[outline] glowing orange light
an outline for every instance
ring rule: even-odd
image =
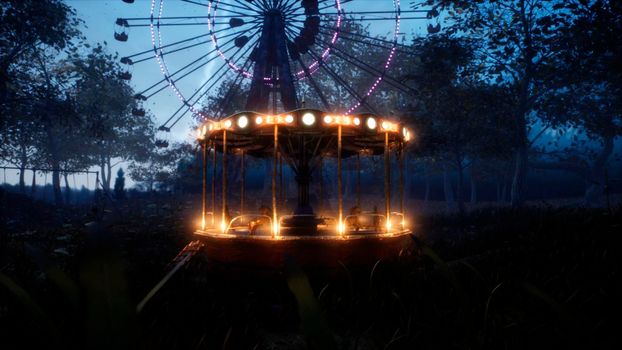
[[[226,225],[225,221],[221,221],[220,226],[222,232],[225,233],[227,228],[227,223]]]
[[[261,116],[257,116],[255,120],[255,122],[257,125],[261,125],[264,121],[262,117]]]
[[[278,222],[275,221],[273,224],[273,233],[275,237],[278,237],[280,232],[279,231],[279,226]]]
[[[293,122],[294,121],[294,117],[291,115],[287,115],[285,118],[285,122],[289,124]]]
[[[359,126],[361,122],[359,118],[357,117],[356,116],[353,120],[354,125]]]
[[[329,124],[333,123],[333,117],[329,115],[326,115],[323,120],[324,120],[324,123]]]
[[[224,127],[226,128],[230,128],[232,126],[232,122],[231,120],[228,120],[224,121]]]
[[[345,223],[341,221],[337,225],[337,231],[339,235],[343,235],[345,232]]]

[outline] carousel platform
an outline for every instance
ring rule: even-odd
[[[411,230],[398,228],[387,232],[386,228],[372,227],[347,227],[340,235],[334,226],[318,224],[317,233],[312,235],[297,235],[295,229],[279,228],[279,234],[274,234],[269,225],[259,229],[245,225],[231,226],[224,230],[213,228],[194,231],[195,237],[203,242],[203,250],[209,260],[233,266],[275,269],[284,269],[289,260],[302,267],[334,268],[342,264],[349,266],[371,266],[379,260],[394,261],[411,255],[414,247]]]

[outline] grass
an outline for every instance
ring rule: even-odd
[[[22,227],[10,233],[0,273],[0,337],[3,347],[34,345],[45,346],[55,343],[67,348],[96,347],[270,349],[315,349],[509,348],[573,347],[610,348],[616,346],[616,305],[620,282],[619,255],[620,208],[609,211],[566,208],[489,209],[471,212],[467,217],[431,216],[418,218],[418,259],[391,264],[380,261],[369,267],[344,266],[334,272],[301,271],[293,265],[289,272],[272,273],[213,266],[204,256],[197,256],[158,293],[139,315],[132,310],[164,273],[166,264],[190,238],[184,215],[190,205],[184,201],[162,201],[147,209],[146,203],[127,203],[122,217],[111,216],[94,226],[84,226],[90,219],[88,212],[56,227]],[[60,244],[67,247],[69,255],[54,253]],[[70,235],[70,240],[57,241],[62,235]]]

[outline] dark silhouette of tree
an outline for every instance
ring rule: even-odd
[[[446,16],[444,31],[450,35],[465,36],[480,44],[475,53],[484,78],[506,88],[513,95],[512,116],[514,122],[515,144],[515,166],[511,194],[513,206],[521,206],[525,198],[525,184],[528,167],[528,152],[532,142],[528,139],[530,128],[534,123],[540,106],[539,102],[546,99],[551,90],[559,87],[551,84],[560,82],[553,78],[559,73],[556,67],[556,61],[562,53],[559,46],[562,41],[561,35],[569,23],[569,2],[564,1],[522,0],[493,0],[471,1],[431,0],[424,3],[433,6],[434,15],[441,13]]]
[[[617,1],[575,1],[567,6],[573,15],[573,22],[563,34],[563,55],[558,58],[560,73],[556,78],[562,88],[553,91],[551,98],[545,101],[542,107],[547,119],[555,122],[561,130],[571,127],[570,144],[566,149],[551,151],[542,146],[538,153],[539,157],[532,165],[539,168],[564,170],[576,173],[585,178],[586,186],[584,201],[587,206],[599,205],[607,185],[607,164],[614,151],[614,140],[622,134],[622,42],[620,35],[622,29],[622,4]]]

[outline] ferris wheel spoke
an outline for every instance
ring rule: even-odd
[[[241,88],[241,84],[243,77],[242,70],[246,69],[249,63],[253,63],[248,56],[246,60],[241,67],[241,70],[237,73],[233,82],[230,86],[225,96],[221,101],[218,106],[217,111],[215,114],[216,116],[223,117],[223,113],[225,112],[225,106],[230,102],[234,90]]]
[[[173,122],[168,128],[172,128],[185,114],[192,109],[191,107],[203,98],[215,85],[218,82],[222,79],[227,72],[225,69],[217,78],[217,75],[230,63],[223,61],[219,67],[193,94],[189,99],[183,101],[182,106],[163,124],[166,125],[185,107],[187,107],[186,111]],[[245,56],[250,50],[251,46],[249,46],[240,56],[236,58],[234,64],[238,62],[240,58]],[[242,51],[242,48],[238,48],[238,50],[232,55],[232,59],[239,53]],[[204,91],[192,102],[196,95],[204,89]],[[212,83],[209,87],[205,88],[210,82]]]
[[[249,1],[243,0],[245,1],[246,1],[246,5],[253,7],[254,10],[260,12],[266,11],[266,9],[258,2],[253,1]],[[237,2],[241,2],[242,0],[236,0]]]
[[[381,48],[390,50],[395,46],[403,49],[397,49],[397,53],[398,52],[410,55],[416,55],[409,46],[377,37],[369,36],[347,31],[341,29],[339,38],[357,43],[359,43]],[[331,27],[324,26],[320,26],[320,32],[326,35],[332,35]],[[378,43],[374,43],[363,40],[365,39],[372,40],[378,42]],[[380,44],[379,43],[387,44],[392,46],[388,46]]]
[[[220,10],[221,11],[225,11],[229,13],[232,13],[237,14],[241,16],[249,16],[251,15],[247,12],[239,12],[242,10],[246,11],[250,11],[253,13],[260,15],[261,13],[260,11],[250,8],[240,6],[229,3],[221,2],[219,2],[213,9],[215,13]],[[218,17],[217,15],[213,17]]]
[[[234,45],[222,51],[223,54],[227,53],[232,50],[232,49],[237,48],[237,49],[232,55],[228,61],[224,61],[223,66],[224,67],[228,65],[229,65],[232,60],[243,48],[244,47],[238,47]],[[215,56],[200,66],[195,68],[191,71],[184,74],[184,75],[174,81],[179,81],[200,68],[205,66],[210,63],[219,56]],[[230,40],[223,45],[218,47],[221,48],[227,45],[232,41]],[[239,56],[234,63],[233,61],[233,65],[235,65],[239,59]],[[252,46],[253,45],[249,46],[246,52],[248,52]],[[213,73],[216,74],[218,73]]]
[[[396,79],[384,72],[360,59],[349,54],[345,50],[335,47],[333,53],[337,57],[358,68],[362,71],[368,74],[373,77],[383,76],[382,82],[384,82],[389,85],[405,93],[409,93],[415,90]]]
[[[335,72],[329,67],[325,64],[320,63],[320,68],[324,69],[333,79],[335,81],[339,84],[343,86],[350,95],[357,100],[360,105],[363,105],[368,108],[372,112],[377,114],[377,111],[366,102],[366,98],[362,97]],[[309,50],[310,55],[314,57],[315,59],[319,61],[319,57],[313,50]]]
[[[249,4],[252,4],[252,2],[238,0],[234,0],[239,6],[237,7],[241,7],[253,12],[260,13],[263,11],[260,9],[249,6]],[[224,3],[228,5],[230,4],[226,3]],[[223,3],[222,1],[221,4]]]
[[[327,5],[318,9],[320,12],[325,9],[332,8],[330,7],[335,7],[335,4],[329,4],[331,5]],[[354,1],[352,0],[343,0],[339,2],[341,3],[339,4],[343,5],[347,3]]]
[[[185,73],[181,76],[175,80],[170,79],[173,75],[169,76],[169,80],[171,80],[175,82],[178,82],[196,71],[204,67],[216,59],[217,59],[218,56],[214,56],[205,62]],[[170,85],[166,84],[163,84],[165,85],[159,88],[159,89],[147,96],[147,98],[150,98],[167,88]],[[225,53],[233,49],[236,46],[232,46],[223,51]],[[163,80],[168,83],[168,81],[165,76]]]
[[[189,38],[185,39],[158,47],[158,49],[161,49],[166,48],[180,44],[203,37],[211,35],[208,33],[206,33]],[[152,47],[149,49],[124,57],[131,58],[135,57],[149,53],[150,55],[153,51]]]
[[[281,10],[282,13],[287,14],[291,12],[292,11],[294,12],[299,10],[303,8],[302,6],[298,7],[293,10],[292,9],[294,6],[300,3],[300,1],[292,0],[294,1],[289,1],[286,6],[282,7]]]
[[[168,80],[174,77],[178,74],[194,65],[198,62],[212,54],[218,51],[216,49],[212,49],[211,51],[188,64],[169,75],[166,76],[158,82],[154,84],[140,93],[142,95],[161,84],[166,83],[162,87],[153,93],[150,94],[147,98],[151,97],[165,89],[168,85]],[[218,54],[197,67],[184,74],[182,78],[208,64],[218,57]],[[228,52],[236,46],[231,46],[222,52]],[[222,46],[225,46],[229,43],[227,43]]]
[[[194,22],[190,23],[157,23],[155,27],[164,27],[185,26],[205,26],[209,24],[208,22]],[[229,20],[224,22],[212,22],[211,25],[230,25],[231,23]],[[150,23],[145,24],[139,24],[129,25],[129,27],[151,27]],[[262,21],[259,19],[243,23],[246,24],[254,24],[259,23]],[[239,16],[234,17],[238,18]],[[216,18],[218,17],[213,17]]]
[[[344,16],[353,15],[362,15],[385,14],[394,14],[397,12],[394,10],[392,11],[344,11],[340,13],[336,12],[326,12],[321,14],[324,15],[346,15]],[[399,13],[400,15],[406,13],[426,13],[429,11],[425,10],[400,10]]]
[[[320,99],[325,108],[329,111],[333,111],[332,110],[328,101],[315,81],[307,66],[304,63],[300,57],[299,57],[297,61],[302,68],[305,74],[309,79],[309,81],[312,87]]]

